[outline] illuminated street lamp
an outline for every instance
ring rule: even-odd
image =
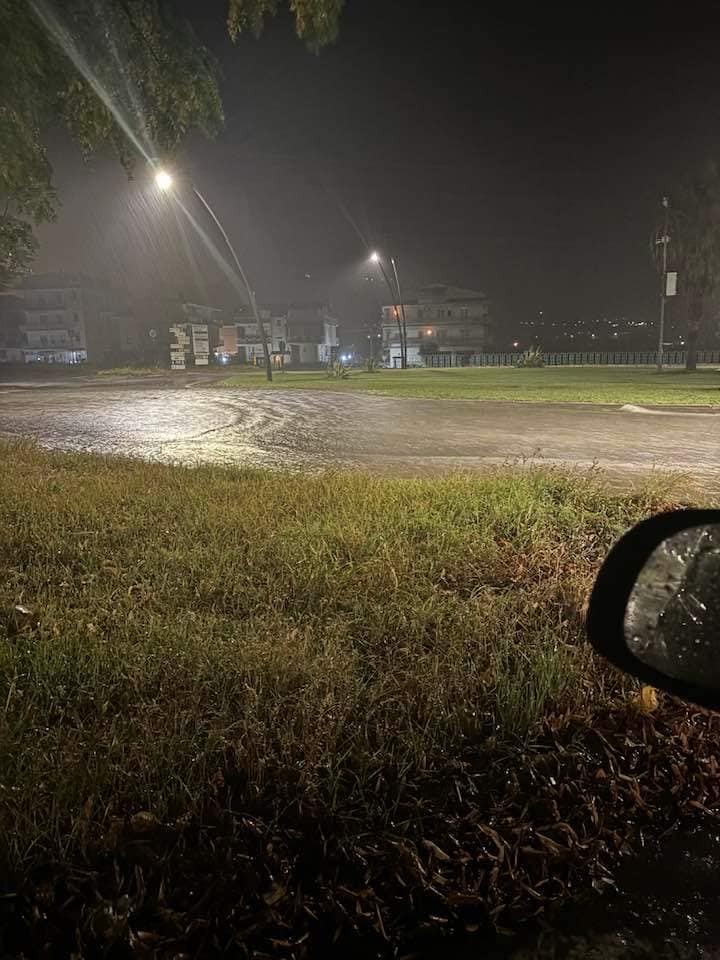
[[[381,256],[376,250],[370,254],[370,260],[379,266],[386,284],[393,300],[393,306],[398,325],[401,349],[401,366],[404,370],[407,366],[407,338],[405,309],[400,287],[399,276],[394,258],[390,258],[395,280],[395,288],[391,282],[385,269]],[[399,303],[400,311],[395,303],[396,299]]]
[[[189,182],[193,192],[213,221],[221,234],[227,247],[231,254],[249,300],[253,315],[263,347],[266,365],[266,375],[268,381],[272,381],[272,367],[270,353],[264,326],[260,318],[254,294],[234,248],[223,226],[211,206],[192,181]],[[155,183],[162,192],[169,192],[174,184],[174,179],[170,173],[162,168],[157,168],[155,175]]]
[[[160,169],[155,173],[155,181],[157,186],[163,191],[169,190],[173,185],[173,178],[167,171]]]

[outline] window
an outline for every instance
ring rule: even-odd
[[[73,314],[73,318],[74,322],[79,322],[79,316],[77,312],[74,312]]]
[[[451,309],[448,309],[447,312],[447,316],[448,318],[452,318],[453,314]]]
[[[422,320],[424,316],[424,312],[423,308],[419,307],[417,311],[417,315],[419,320]]]
[[[461,315],[462,320],[467,320],[468,318],[468,308],[466,307],[462,307],[460,311]]]
[[[57,323],[61,323],[63,322],[63,318],[61,314],[55,314],[55,320]]]
[[[46,336],[41,336],[40,338],[40,342],[42,346],[47,346],[48,342],[48,340]]]
[[[48,324],[48,315],[46,314],[41,314],[39,317],[40,322],[44,324]]]
[[[237,337],[241,338],[245,338],[246,334],[245,329],[245,327],[241,326],[237,326],[236,329],[236,333]]]

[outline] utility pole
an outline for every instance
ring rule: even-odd
[[[665,211],[663,233],[662,237],[656,240],[656,244],[662,244],[662,264],[660,310],[658,347],[657,360],[657,371],[661,372],[663,367],[664,333],[665,311],[667,295],[667,249],[670,238],[668,233],[669,227],[669,201],[668,197],[663,197],[662,202]]]

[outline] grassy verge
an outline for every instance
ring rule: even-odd
[[[103,369],[95,371],[95,376],[100,378],[109,377],[145,377],[152,376],[167,375],[167,370],[155,367],[141,367],[126,366],[114,368]]]
[[[691,374],[681,370],[668,370],[659,374],[651,367],[549,367],[540,369],[486,368],[384,370],[371,373],[354,370],[348,380],[329,379],[324,372],[285,372],[276,374],[271,385],[267,383],[262,372],[248,371],[229,377],[220,385],[224,387],[326,390],[344,392],[362,392],[401,397],[530,401],[537,402],[587,402],[617,404],[644,404],[720,405],[720,371],[707,368]]]
[[[639,819],[661,819],[697,792],[706,732],[683,708],[665,706],[653,721],[628,712],[628,688],[592,657],[583,638],[582,607],[594,571],[613,539],[635,520],[669,504],[651,488],[627,497],[610,496],[589,476],[499,470],[482,476],[406,481],[352,475],[282,476],[205,467],[192,470],[91,456],[47,453],[29,445],[0,447],[0,835],[2,857],[19,871],[7,923],[21,945],[37,941],[40,912],[59,939],[131,943],[141,930],[149,943],[204,956],[218,931],[256,949],[291,954],[363,934],[378,951],[429,927],[511,925],[603,873]],[[673,768],[683,769],[682,785],[673,784]]]

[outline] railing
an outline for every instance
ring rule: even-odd
[[[657,351],[595,351],[579,352],[543,353],[545,365],[552,366],[609,365],[625,365],[632,366],[655,365],[657,361]],[[502,353],[489,353],[470,355],[447,352],[443,353],[424,355],[425,367],[458,367],[462,366],[503,367],[515,366],[522,356],[522,352]],[[672,350],[663,352],[663,364],[669,366],[684,366],[688,356],[685,350]],[[720,364],[720,350],[698,350],[697,355],[697,365]]]

